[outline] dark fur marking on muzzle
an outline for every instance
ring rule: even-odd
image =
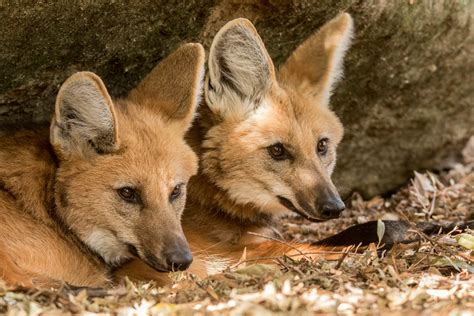
[[[291,211],[298,214],[308,220],[314,222],[323,222],[323,220],[312,217],[305,212],[296,208],[292,202],[288,199],[281,196],[277,196],[278,199],[281,205],[282,205]]]
[[[160,272],[168,272],[170,271],[161,264],[156,256],[147,250],[145,250],[144,255],[145,258],[143,258],[146,263],[151,267],[157,271]]]
[[[128,250],[133,256],[138,257],[139,257],[139,254],[137,249],[134,245],[126,243]]]

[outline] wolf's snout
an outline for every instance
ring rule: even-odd
[[[321,213],[321,217],[324,219],[329,219],[338,218],[342,212],[345,208],[345,204],[343,202],[340,198],[336,198],[327,202],[322,206]]]
[[[173,271],[178,271],[176,270],[182,271],[186,270],[191,264],[193,260],[193,258],[189,250],[177,250],[164,255],[166,256],[166,261],[170,270]]]
[[[141,258],[150,266],[159,272],[182,271],[187,269],[191,265],[193,258],[187,242],[184,236],[180,237],[175,236],[168,239],[162,238],[161,249],[157,250],[151,250],[153,247],[145,247],[144,254]]]
[[[172,243],[168,243],[168,245],[164,251],[163,250],[163,255],[170,271],[182,271],[187,269],[191,265],[193,258],[191,252],[187,243],[185,239],[179,239]]]
[[[319,211],[320,218],[326,220],[331,219],[338,218],[342,212],[345,208],[345,205],[338,194],[328,190],[324,190],[318,194],[318,198],[316,202],[316,206]]]

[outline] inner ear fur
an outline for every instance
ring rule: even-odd
[[[66,158],[74,154],[85,155],[92,153],[99,154],[110,153],[116,150],[119,146],[116,117],[112,100],[102,80],[96,74],[89,72],[79,72],[68,78],[61,87],[56,99],[55,108],[55,113],[51,125],[50,142],[61,157]]]
[[[276,82],[274,67],[270,57],[261,39],[252,23],[246,19],[240,18],[231,21],[219,30],[214,39],[210,49],[208,66],[209,72],[205,88],[206,100],[211,110],[225,115],[229,112],[237,112],[250,110],[259,105],[271,87]]]
[[[195,43],[190,43],[181,47],[162,61],[139,83],[137,87],[130,92],[128,98],[141,106],[145,106],[160,113],[166,118],[177,123],[181,124],[184,130],[188,129],[192,121],[193,116],[201,98],[204,73],[205,53],[202,45]]]
[[[338,16],[327,23],[295,50],[281,68],[279,74],[279,79],[285,82],[301,92],[318,99],[321,105],[327,106],[329,102],[330,96],[335,83],[342,77],[343,59],[352,39],[353,27],[353,20],[349,14],[345,13]]]

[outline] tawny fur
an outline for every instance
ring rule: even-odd
[[[298,48],[277,73],[264,46],[253,25],[247,20],[239,19],[229,22],[216,35],[209,54],[209,73],[206,80],[205,89],[206,104],[201,106],[198,119],[188,134],[188,141],[200,158],[199,174],[191,179],[188,191],[188,201],[183,217],[183,227],[195,258],[190,271],[202,276],[222,269],[238,261],[246,249],[246,259],[267,261],[285,254],[302,258],[301,252],[309,253],[311,258],[328,249],[295,242],[291,245],[248,234],[252,232],[274,238],[280,238],[273,223],[289,211],[277,197],[282,196],[289,200],[299,210],[315,220],[321,219],[315,201],[321,198],[317,191],[325,190],[338,195],[330,177],[335,166],[336,148],[343,135],[343,128],[339,120],[328,106],[330,93],[342,73],[343,56],[349,45],[352,34],[352,18],[347,14],[342,14],[328,23]],[[161,278],[137,260],[126,265],[124,269],[130,277],[140,279]],[[292,159],[277,162],[270,157],[267,148],[279,141],[291,149]],[[325,156],[317,156],[316,147],[321,138],[329,139],[329,148]]]
[[[204,63],[204,50],[200,44],[187,44],[163,61],[132,91],[127,99],[112,101],[100,78],[89,72],[78,73],[70,77],[63,85],[58,94],[55,112],[49,134],[47,129],[2,134],[0,138],[0,277],[10,284],[20,284],[26,286],[58,286],[62,281],[77,286],[106,286],[112,283],[110,270],[136,255],[156,265],[166,266],[165,252],[168,247],[178,245],[187,246],[180,222],[185,203],[185,188],[189,178],[197,172],[197,157],[183,139],[192,121],[201,91]],[[117,189],[125,186],[134,186],[140,193],[140,203],[129,203],[120,198]],[[170,194],[176,186],[181,184],[182,194],[171,202]]]

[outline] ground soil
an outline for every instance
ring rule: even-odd
[[[87,312],[116,313],[123,315],[185,315],[192,314],[205,315],[256,315],[279,314],[308,315],[320,314],[447,315],[472,315],[474,308],[474,231],[467,230],[462,234],[454,230],[448,233],[429,237],[423,236],[420,241],[403,245],[397,245],[388,252],[380,253],[375,244],[362,251],[349,250],[343,260],[336,261],[314,260],[294,260],[288,257],[276,258],[274,264],[266,265],[243,261],[238,265],[205,279],[200,279],[187,273],[176,273],[171,275],[175,282],[173,286],[164,288],[156,287],[153,283],[139,284],[128,282],[114,289],[69,290],[66,286],[59,290],[8,288],[0,284],[0,313],[15,315],[46,313],[83,313]],[[324,223],[310,223],[299,217],[290,217],[280,221],[281,229],[287,240],[295,239],[305,242],[315,241],[331,235],[355,224],[378,219],[404,219],[414,223],[422,221],[448,222],[465,221],[474,218],[474,137],[464,151],[464,162],[453,169],[442,174],[416,173],[409,183],[389,197],[375,197],[366,201],[358,194],[354,194],[348,202],[349,208],[340,219]]]

